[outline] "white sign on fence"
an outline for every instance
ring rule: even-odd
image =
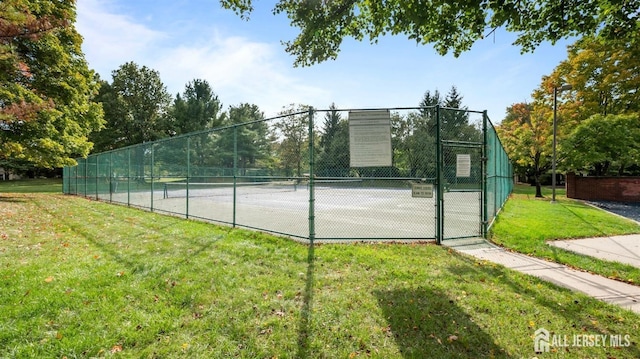
[[[349,111],[349,118],[350,167],[384,167],[392,165],[391,129],[390,113],[388,110],[370,110],[366,111]]]
[[[456,173],[456,177],[471,177],[471,158],[470,154],[457,154]]]
[[[420,184],[412,183],[412,197],[417,198],[433,198],[433,184]]]

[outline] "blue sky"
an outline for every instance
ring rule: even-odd
[[[515,36],[499,30],[495,35],[476,43],[472,49],[458,57],[438,55],[430,45],[418,45],[404,36],[384,37],[375,45],[350,39],[344,41],[338,58],[311,67],[293,68],[293,57],[286,53],[280,41],[293,39],[299,30],[291,27],[285,15],[272,15],[273,2],[255,0],[255,10],[249,21],[242,20],[232,12],[221,8],[217,0],[79,0],[76,28],[84,38],[83,49],[90,67],[97,71],[103,79],[111,80],[111,72],[129,60],[156,70],[172,95],[183,91],[186,83],[194,79],[207,79],[225,107],[242,103],[257,104],[267,117],[275,115],[285,106],[292,104],[304,104],[325,110],[334,101],[339,108],[371,108],[417,106],[425,91],[438,90],[445,95],[454,84],[463,97],[463,104],[473,110],[486,110],[493,122],[501,122],[509,105],[529,100],[531,92],[540,85],[542,75],[548,75],[566,56],[567,41],[555,45],[544,44],[533,53],[521,54],[519,48],[512,45]]]

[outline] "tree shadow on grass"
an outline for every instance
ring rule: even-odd
[[[598,319],[602,316],[610,317],[619,315],[610,311],[609,305],[594,298],[586,298],[581,294],[576,294],[570,290],[548,281],[531,276],[527,276],[523,281],[514,277],[522,275],[500,265],[475,265],[477,260],[458,253],[454,253],[459,259],[468,264],[462,265],[448,266],[447,271],[458,276],[460,283],[479,283],[484,281],[488,278],[500,278],[499,285],[506,287],[523,298],[528,298],[534,302],[536,307],[545,308],[556,315],[564,317],[565,321],[571,324],[570,332],[564,333],[568,335],[575,334],[617,334],[607,332],[613,328],[603,328]],[[629,347],[619,348],[603,348],[607,351],[602,357],[629,357],[640,358],[640,349],[634,345]],[[569,296],[550,296],[548,290],[569,293]],[[551,330],[556,328],[546,327]],[[552,325],[551,322],[544,325]]]
[[[12,196],[4,195],[1,192],[0,194],[0,202],[15,203],[23,203],[27,201],[24,198]]]
[[[573,215],[584,224],[585,227],[589,227],[599,234],[597,235],[600,236],[606,236],[607,234],[599,228],[595,226],[594,227],[593,220],[589,220],[582,216],[577,213],[576,211],[572,210],[572,206],[573,208],[577,207],[577,205],[569,204],[564,204],[566,203],[559,202],[567,211]]]
[[[373,292],[388,322],[388,327],[384,329],[388,337],[392,337],[396,342],[404,358],[471,358],[494,357],[509,357],[502,348],[494,343],[494,339],[480,328],[469,316],[465,311],[456,305],[454,300],[442,292],[428,288],[377,290]]]
[[[307,269],[305,287],[303,295],[303,302],[301,310],[300,321],[298,326],[297,351],[296,358],[308,358],[310,355],[310,340],[309,342],[310,333],[311,315],[313,303],[314,277],[314,245],[312,241],[308,246]]]
[[[156,253],[154,254],[148,253],[142,256],[130,254],[126,251],[116,247],[113,243],[102,241],[102,234],[97,234],[93,231],[88,230],[86,225],[81,222],[69,220],[65,224],[68,228],[117,262],[127,267],[131,273],[147,273],[148,269],[152,267],[146,259],[152,256],[160,256]],[[179,260],[170,264],[160,266],[160,270],[156,270],[152,273],[159,278],[167,272],[188,262],[193,258],[208,250],[219,240],[223,238],[223,235],[216,235],[206,239],[202,239],[198,240],[184,237],[180,239],[190,243],[193,250],[181,257],[179,253],[166,251]],[[168,229],[175,225],[174,223],[169,223],[163,226],[144,228],[150,230],[161,236],[168,236]],[[94,206],[83,206],[89,210],[99,213],[108,218],[112,216],[110,212],[105,210],[101,210]],[[36,203],[42,211],[56,217],[56,213],[45,206]],[[135,237],[147,234],[142,232],[138,234],[132,234],[128,241],[136,245]]]

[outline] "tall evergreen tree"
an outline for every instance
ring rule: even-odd
[[[222,104],[206,80],[195,79],[186,84],[184,92],[182,94],[177,94],[170,112],[168,128],[170,135],[184,134],[191,132],[214,128],[219,126],[223,123],[224,117],[224,113],[222,110]]]
[[[231,106],[228,112],[228,116],[223,123],[226,126],[238,125],[233,128],[225,129],[216,143],[218,148],[221,152],[220,157],[223,166],[228,167],[233,167],[234,157],[234,150],[237,150],[237,165],[240,170],[241,175],[247,174],[247,169],[259,167],[262,169],[259,171],[264,173],[269,166],[267,163],[271,155],[271,146],[275,139],[269,128],[268,124],[263,121],[264,115],[257,105],[245,103],[235,106]],[[234,147],[234,137],[238,141]]]
[[[329,109],[330,111],[326,112],[323,125],[321,138],[320,139],[320,146],[323,148],[329,147],[338,129],[338,125],[342,118],[341,113],[337,109],[335,103],[332,103]]]
[[[350,167],[349,154],[349,134],[348,121],[342,118],[341,114],[337,109],[334,102],[330,107],[330,111],[326,112],[320,139],[320,149],[317,161],[317,173],[321,176],[347,176]]]
[[[481,141],[482,139],[480,130],[475,128],[469,121],[469,116],[468,107],[463,105],[462,101],[463,97],[458,91],[456,87],[452,86],[443,103],[443,107],[448,109],[441,111],[441,121],[444,135],[443,138],[448,140],[467,141]]]

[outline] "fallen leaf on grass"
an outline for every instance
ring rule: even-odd
[[[448,341],[451,342],[458,340],[458,337],[455,335],[451,335],[448,337]]]
[[[51,283],[54,279],[54,277],[50,276],[46,278],[45,281],[47,283]]]
[[[110,349],[111,353],[117,353],[122,351],[123,349],[121,345],[115,345]]]

